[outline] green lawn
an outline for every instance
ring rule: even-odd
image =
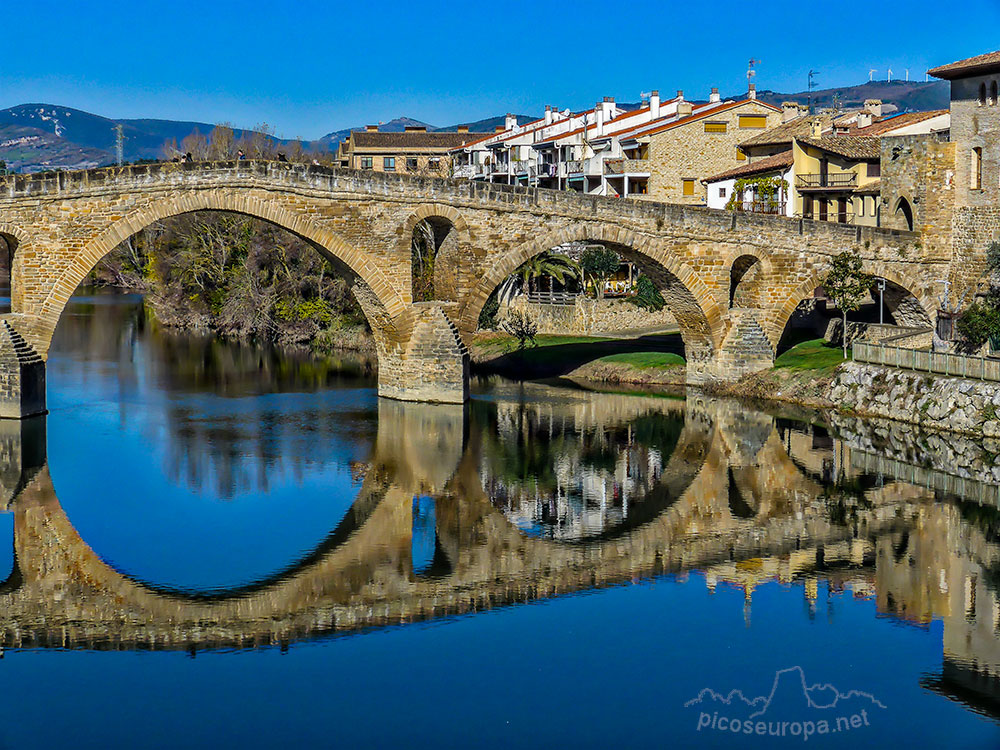
[[[658,352],[629,352],[610,355],[600,358],[600,362],[606,362],[626,364],[638,369],[660,369],[675,366],[683,366],[685,362],[684,358],[674,353]]]
[[[534,337],[537,347],[546,347],[558,345],[596,343],[612,340],[604,337],[572,336],[551,335],[545,334]],[[512,336],[500,334],[489,338],[482,338],[477,341],[478,345],[488,349],[516,349],[516,340]]]
[[[795,371],[816,370],[832,370],[845,361],[841,346],[829,346],[822,338],[801,342],[776,358],[774,365],[775,369],[790,369]]]

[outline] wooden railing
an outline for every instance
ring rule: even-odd
[[[854,361],[944,375],[977,379],[994,382],[1000,382],[1000,359],[973,356],[911,348],[902,345],[906,339],[931,333],[933,329],[927,328],[884,339],[879,342],[855,342],[852,347],[852,357]]]
[[[857,186],[857,174],[853,172],[845,173],[821,174],[805,174],[796,176],[796,185],[800,188],[844,188]]]
[[[524,294],[525,300],[530,303],[553,305],[574,305],[580,293],[564,292],[538,291]]]
[[[735,210],[739,212],[746,212],[773,215],[785,215],[787,205],[785,202],[769,201],[743,201],[736,203]]]

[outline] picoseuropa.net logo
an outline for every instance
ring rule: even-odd
[[[709,688],[702,689],[697,696],[683,704],[688,708],[697,708],[697,732],[722,732],[737,735],[751,735],[807,741],[812,737],[861,730],[872,725],[873,717],[886,706],[869,693],[853,690],[843,693],[830,684],[808,685],[802,668],[798,666],[776,671],[770,694],[748,698],[737,688],[724,695]]]

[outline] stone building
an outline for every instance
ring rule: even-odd
[[[706,205],[707,201],[707,189],[701,181],[710,176],[738,166],[742,160],[738,150],[738,145],[752,134],[781,124],[782,117],[780,108],[755,100],[755,92],[751,91],[747,100],[725,103],[697,112],[683,108],[678,111],[678,119],[644,133],[643,138],[648,144],[649,179],[647,193],[640,197],[661,202]]]
[[[380,132],[377,125],[370,125],[363,131],[352,132],[349,138],[341,142],[337,156],[340,166],[351,169],[431,175],[445,177],[451,175],[451,160],[450,151],[480,138],[482,134],[470,134],[467,127],[460,127],[457,132],[429,132],[422,126],[407,126],[403,132]]]

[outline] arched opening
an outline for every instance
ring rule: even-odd
[[[980,106],[985,106],[987,102],[987,88],[985,82],[980,84],[979,91],[979,97],[978,102]]]
[[[753,255],[744,255],[737,258],[733,263],[730,272],[729,308],[752,308],[759,306],[759,288],[763,274],[763,267],[761,261]]]
[[[998,102],[998,82],[994,80],[991,84],[990,91],[990,104],[995,106]]]
[[[457,233],[451,221],[441,216],[430,216],[417,222],[413,227],[411,241],[412,285],[412,297],[414,302],[423,302],[441,299],[445,288],[453,287],[453,281],[450,277],[454,272],[455,268],[437,261],[443,257],[457,244]]]
[[[894,213],[897,221],[909,231],[913,231],[914,223],[912,208],[909,202],[906,198],[900,198],[898,202]]]
[[[0,232],[0,297],[5,299],[0,299],[0,312],[6,312],[10,310],[10,299],[12,284],[12,272],[15,250],[17,246],[17,240],[12,235]]]
[[[778,320],[782,332],[777,349],[778,356],[798,344],[820,338],[835,342],[840,342],[842,323],[841,312],[827,295],[822,286],[816,284],[823,279],[817,278],[802,287],[789,301]],[[848,313],[849,335],[852,339],[865,333],[868,326],[882,324],[913,328],[930,327],[931,315],[917,297],[905,286],[875,274],[868,296],[858,309]]]
[[[64,290],[74,290],[91,275],[96,265],[119,246],[150,228],[158,232],[163,223],[176,217],[196,217],[208,211],[213,220],[201,222],[210,226],[199,248],[197,238],[188,249],[192,255],[210,247],[212,260],[207,269],[195,263],[187,281],[199,290],[199,298],[210,307],[214,278],[236,261],[261,260],[256,266],[267,283],[277,280],[300,294],[302,305],[280,304],[281,298],[273,295],[249,309],[243,320],[228,320],[235,330],[250,330],[264,317],[272,320],[280,316],[296,325],[311,318],[329,320],[329,311],[309,294],[309,285],[324,284],[334,277],[342,280],[338,293],[354,297],[373,335],[375,352],[386,351],[387,339],[394,329],[396,317],[404,313],[407,307],[374,261],[323,225],[274,201],[248,207],[247,201],[234,194],[207,190],[195,196],[185,196],[183,202],[173,198],[156,201],[130,213],[88,241],[56,279],[36,291],[20,281],[26,273],[15,252],[13,268],[13,309],[36,318],[41,324],[31,331],[33,345],[44,358],[66,302]],[[237,247],[225,247],[218,240],[220,221],[252,222],[296,238],[296,254],[304,260],[312,254],[309,278],[296,278],[276,244],[255,245],[251,229],[238,236]],[[253,283],[247,283],[239,290],[244,299],[255,300],[261,289]],[[220,304],[215,312],[232,312]]]
[[[572,231],[563,231],[531,242],[506,254],[496,262],[473,291],[460,317],[460,327],[471,334],[481,322],[480,314],[496,302],[495,292],[509,288],[509,279],[532,258],[555,249],[559,252],[580,248],[599,247],[614,253],[620,262],[619,271],[607,274],[601,280],[606,300],[632,312],[629,325],[622,324],[623,317],[615,317],[624,328],[641,334],[644,329],[665,333],[671,329],[677,331],[672,337],[643,342],[657,351],[682,355],[687,366],[687,377],[690,382],[692,372],[701,373],[716,351],[715,331],[710,320],[721,320],[721,313],[711,294],[674,255],[674,249],[671,244],[656,245],[623,236],[620,231],[583,225]],[[603,332],[584,314],[577,319],[591,321],[588,329],[580,331],[562,328],[561,333],[593,335]],[[633,304],[644,290],[661,302],[650,307]],[[576,357],[560,360],[568,372],[583,363]],[[590,360],[612,353],[590,346]],[[594,289],[594,280],[588,279],[583,286]],[[569,320],[570,314],[561,312],[560,319]],[[597,307],[591,299],[586,304]]]

